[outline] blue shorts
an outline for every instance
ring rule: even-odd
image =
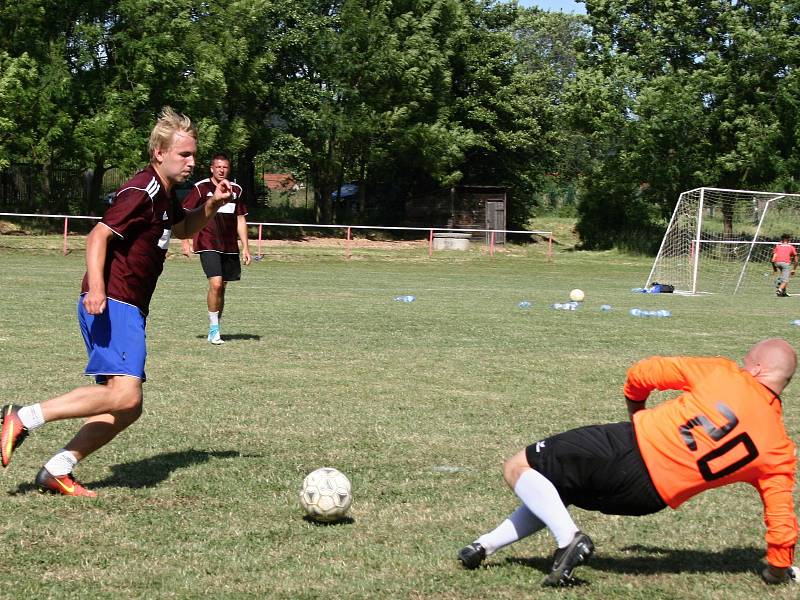
[[[146,378],[144,368],[147,354],[146,349],[145,318],[137,307],[108,298],[105,311],[99,315],[89,315],[83,305],[83,294],[78,299],[78,319],[88,355],[88,361],[85,371],[86,375],[94,376],[97,383],[106,383],[108,376],[123,375],[137,377],[144,382]]]

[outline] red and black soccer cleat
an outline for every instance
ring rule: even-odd
[[[13,404],[7,404],[2,409],[2,428],[0,432],[0,454],[3,467],[7,467],[10,462],[13,451],[24,441],[28,434],[28,430],[22,423],[18,416],[18,413],[21,407]]]
[[[38,473],[35,480],[35,484],[41,493],[53,493],[71,496],[96,497],[97,493],[86,488],[73,477],[72,473],[57,477],[52,475],[43,467]]]

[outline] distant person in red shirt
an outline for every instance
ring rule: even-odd
[[[188,178],[195,163],[197,131],[189,119],[167,107],[163,110],[150,135],[149,144],[150,164],[118,189],[113,203],[86,238],[86,270],[78,303],[78,318],[88,355],[86,375],[94,376],[98,385],[82,387],[47,401],[23,407],[11,404],[2,407],[2,428],[0,432],[0,453],[3,467],[8,466],[13,452],[33,430],[48,422],[66,419],[87,418],[71,441],[48,461],[37,474],[35,484],[40,490],[68,495],[93,497],[97,494],[83,486],[72,476],[76,464],[103,446],[139,418],[142,409],[146,351],[145,327],[150,301],[163,265],[171,235],[186,239],[200,229],[231,196],[231,184],[226,180],[219,181],[205,203],[194,211],[184,212],[175,198],[174,187]]]
[[[781,236],[781,242],[775,246],[771,260],[773,268],[773,273],[777,273],[780,269],[780,275],[778,279],[776,294],[779,297],[788,297],[787,286],[789,278],[795,274],[798,263],[798,254],[794,245],[790,243],[791,237],[787,232]]]
[[[791,379],[798,363],[794,349],[783,339],[768,339],[755,344],[744,358],[742,368],[729,359],[696,357],[650,357],[631,366],[623,390],[632,422],[583,427],[540,440],[509,459],[503,467],[506,481],[523,504],[494,530],[481,536],[458,553],[462,565],[471,570],[496,551],[547,526],[558,544],[551,570],[542,583],[547,587],[573,584],[573,568],[587,561],[594,552],[593,542],[573,521],[566,507],[573,504],[584,509],[619,515],[643,515],[657,512],[668,506],[673,509],[704,490],[739,482],[751,484],[760,495],[764,506],[768,566],[761,573],[767,583],[797,582],[792,567],[798,534],[793,498],[796,465],[795,446],[784,429],[780,394]],[[652,390],[682,390],[682,395],[646,410],[645,401]]]
[[[246,220],[247,208],[243,201],[242,189],[237,183],[231,183],[231,199],[218,210],[214,218],[194,236],[193,243],[194,252],[200,255],[201,263],[209,284],[207,296],[207,304],[209,323],[208,342],[217,345],[225,343],[220,334],[220,323],[225,303],[225,292],[228,281],[238,281],[241,277],[241,268],[239,242],[241,242],[242,259],[245,265],[249,265],[251,261]],[[213,156],[210,169],[211,177],[197,182],[184,200],[184,209],[192,210],[201,205],[212,195],[219,182],[227,179],[230,173],[230,161],[225,154],[220,153]]]

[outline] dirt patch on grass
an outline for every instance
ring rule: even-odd
[[[421,246],[426,247],[428,244],[428,240],[374,240],[363,238],[354,238],[348,241],[342,238],[308,236],[298,240],[262,240],[261,245],[269,247],[290,247],[294,246],[311,247],[345,247],[349,244],[351,248],[377,249],[392,248],[417,248]],[[258,244],[258,240],[251,240],[251,244]]]
[[[10,222],[8,221],[0,220],[0,235],[27,235],[27,232],[22,229],[19,224]]]

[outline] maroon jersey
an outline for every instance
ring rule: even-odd
[[[195,253],[206,251],[212,251],[227,254],[238,254],[239,250],[237,229],[239,216],[247,215],[247,209],[242,200],[242,187],[235,183],[231,183],[231,201],[220,207],[216,214],[193,238],[193,248]],[[213,195],[216,188],[211,179],[207,178],[196,183],[184,200],[183,205],[184,209],[189,210],[194,209],[204,204],[207,199]]]
[[[136,306],[146,315],[149,310],[149,303],[156,286],[157,280],[162,271],[173,224],[183,221],[185,214],[176,201],[174,193],[167,193],[160,179],[152,166],[148,166],[119,188],[112,203],[99,223],[110,229],[117,236],[109,241],[104,272],[107,297]],[[88,292],[88,273],[82,281],[82,293]]]

